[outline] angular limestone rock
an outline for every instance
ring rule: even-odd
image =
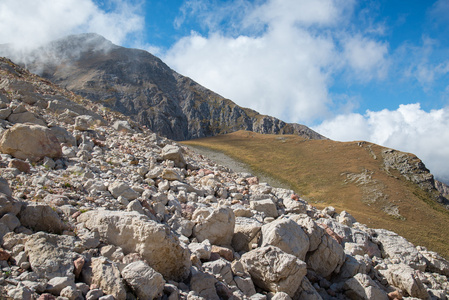
[[[237,217],[235,222],[234,235],[232,241],[232,245],[233,249],[237,252],[242,251],[248,251],[252,249],[252,243],[257,243],[257,238],[259,234],[263,224],[256,220],[251,218],[241,217]]]
[[[178,146],[174,145],[166,145],[162,150],[162,158],[165,160],[170,160],[174,162],[176,166],[180,168],[185,168],[186,164],[184,157],[182,153],[182,148]]]
[[[125,286],[123,280],[120,275],[120,272],[116,264],[107,260],[106,258],[102,257],[92,258],[91,263],[89,268],[84,268],[82,274],[83,278],[87,283],[91,285],[93,284],[99,287],[105,294],[109,294],[113,296],[117,300],[126,300],[126,293]]]
[[[383,229],[375,229],[375,240],[381,244],[382,254],[382,258],[396,259],[401,262],[412,267],[414,269],[421,271],[425,271],[426,267],[426,261],[424,257],[420,254],[413,244],[409,242],[404,238],[393,232]]]
[[[231,244],[234,231],[235,221],[235,216],[233,210],[230,208],[225,207],[221,207],[214,210],[208,217],[204,219],[200,218],[200,219],[193,229],[193,235],[201,242],[207,239],[213,244],[217,245],[226,246],[232,245]]]
[[[285,252],[294,255],[304,261],[309,248],[309,240],[308,236],[301,227],[301,226],[292,220],[284,218],[280,218],[272,222],[262,226],[261,246],[272,245],[278,247]]]
[[[345,260],[345,254],[343,249],[341,245],[331,237],[327,234],[324,234],[321,239],[321,243],[316,250],[308,254],[306,260],[308,268],[313,270],[323,277],[326,277],[330,275],[334,272],[338,273]]]
[[[75,239],[74,237],[63,235],[48,234],[43,232],[39,232],[29,237],[25,245],[25,250],[28,256],[32,269],[39,277],[49,279],[56,277],[65,277],[74,278],[74,266],[73,261],[77,258],[77,254],[73,250]]]
[[[62,150],[58,140],[52,132],[48,128],[39,125],[25,124],[16,124],[6,131],[2,136],[0,143],[0,151],[3,153],[9,154],[15,157],[23,160],[28,159],[32,161],[37,161],[45,157],[58,158],[62,156]]]
[[[93,230],[97,230],[101,238],[114,245],[121,247],[125,254],[136,252],[140,254],[149,264],[155,270],[163,275],[166,280],[181,280],[187,277],[191,265],[190,256],[188,249],[181,245],[178,239],[170,230],[166,225],[159,224],[145,216],[135,212],[103,211],[90,211],[79,215],[78,221],[83,222],[88,229]]]
[[[29,204],[23,208],[19,215],[21,224],[34,230],[35,231],[43,231],[60,234],[66,227],[60,218],[58,214],[54,211],[52,207],[44,204]]]
[[[381,300],[387,300],[389,299],[386,293],[367,275],[358,273],[352,278],[348,279],[345,283],[346,295],[351,299],[355,300],[359,299],[368,300],[372,299]]]
[[[273,246],[267,246],[253,250],[242,255],[241,261],[245,269],[251,276],[255,285],[267,291],[274,292],[286,292],[291,298],[295,294],[307,272],[305,263],[293,255],[286,253],[277,247]]]
[[[378,270],[387,280],[389,284],[398,288],[406,295],[422,299],[431,299],[425,287],[414,269],[407,265],[400,263],[401,264],[388,265],[388,268],[385,270]]]
[[[161,295],[164,288],[165,281],[162,275],[154,270],[143,261],[136,261],[126,266],[121,273],[123,277],[128,284],[135,292],[139,299],[153,299],[158,297]]]

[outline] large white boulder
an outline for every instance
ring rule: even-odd
[[[105,294],[109,294],[113,296],[117,300],[126,300],[126,291],[124,283],[117,265],[103,257],[98,257],[96,258],[92,258],[91,262],[90,267],[84,268],[82,274],[84,280],[90,285],[95,285],[99,287]]]
[[[373,299],[380,300],[389,300],[388,296],[377,284],[372,278],[365,274],[358,273],[352,278],[348,279],[345,283],[346,295],[351,299],[356,300],[360,299],[361,300],[369,300]]]
[[[264,225],[261,230],[262,233],[261,238],[261,246],[273,245],[278,247],[285,252],[294,255],[304,261],[309,248],[309,240],[308,236],[301,227],[297,223],[290,219],[284,218],[280,218],[272,222]]]
[[[317,249],[308,256],[306,261],[308,267],[318,273],[321,277],[326,277],[332,274],[333,272],[338,273],[341,267],[345,261],[345,254],[343,249],[341,245],[331,237],[327,233],[322,236],[321,242]]]
[[[152,268],[163,275],[166,280],[180,280],[185,279],[188,275],[191,264],[189,250],[179,242],[178,238],[173,234],[168,226],[156,223],[145,216],[136,212],[104,211],[97,210],[83,213],[78,218],[78,222],[83,222],[88,229],[93,230],[97,230],[101,238],[109,243],[122,248],[125,254],[136,252],[140,254],[148,263]]]
[[[425,271],[427,264],[425,259],[418,251],[413,244],[409,242],[404,238],[393,232],[383,229],[374,229],[375,234],[374,239],[382,245],[382,257],[391,259],[396,260],[409,266],[416,270]]]
[[[294,296],[307,272],[305,263],[297,258],[296,256],[286,253],[279,248],[274,246],[267,246],[255,249],[242,255],[241,261],[245,269],[250,275],[255,285],[267,291],[274,292],[286,292],[290,297]]]
[[[406,295],[422,299],[431,299],[425,287],[419,277],[416,270],[405,264],[401,263],[397,264],[389,265],[388,264],[387,269],[378,271],[385,277],[389,284],[398,288]]]
[[[235,221],[235,217],[234,213],[232,209],[227,207],[221,207],[214,210],[205,218],[198,218],[197,223],[193,229],[193,234],[199,242],[201,242],[207,239],[209,240],[211,244],[225,246],[231,245],[232,239],[234,232]]]
[[[25,244],[25,250],[32,269],[39,277],[49,279],[56,277],[66,277],[73,278],[74,282],[74,266],[73,261],[77,258],[77,254],[73,250],[75,239],[74,237],[63,235],[48,234],[43,232],[39,232],[29,237]]]
[[[164,288],[165,281],[162,275],[156,271],[143,261],[137,261],[129,264],[125,267],[121,273],[123,277],[128,284],[134,291],[136,295],[139,299],[153,299],[158,297],[161,295]]]
[[[62,156],[62,150],[58,140],[52,132],[46,127],[38,125],[28,124],[16,124],[12,127],[4,132],[0,141],[0,151],[3,153],[12,155],[12,156],[23,160],[28,159],[32,161],[37,161],[45,157],[58,158]]]

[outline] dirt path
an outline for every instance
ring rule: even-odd
[[[208,148],[199,146],[186,146],[191,149],[197,153],[202,155],[208,158],[217,164],[224,166],[230,169],[235,172],[246,173],[250,173],[259,178],[259,182],[267,182],[270,186],[278,188],[291,189],[287,184],[281,182],[275,178],[271,177],[266,174],[252,170],[250,166],[245,163],[235,159],[227,155],[222,152]]]

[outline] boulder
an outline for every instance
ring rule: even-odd
[[[4,215],[1,217],[0,222],[8,227],[10,231],[14,231],[13,230],[21,225],[19,220],[14,214],[8,213]]]
[[[164,160],[170,160],[174,162],[176,167],[183,168],[185,168],[186,164],[184,157],[182,153],[182,148],[178,146],[174,145],[166,145],[162,150],[162,151],[161,155]]]
[[[12,195],[12,191],[7,180],[5,178],[1,177],[0,178],[0,192],[1,194],[5,194],[6,196],[11,197]],[[3,205],[2,206],[3,208]]]
[[[139,299],[153,299],[158,297],[162,294],[164,287],[165,281],[162,275],[154,270],[143,261],[138,261],[130,264],[125,267],[121,273],[123,277],[128,284],[133,290]]]
[[[181,174],[177,169],[173,168],[167,168],[163,170],[161,177],[166,180],[173,181],[180,181],[181,179]]]
[[[310,252],[307,256],[306,260],[308,268],[312,269],[322,277],[326,277],[330,275],[334,272],[338,273],[345,260],[345,254],[343,249],[341,245],[331,237],[327,233],[322,236],[321,242],[317,249],[313,252]]]
[[[431,299],[425,287],[419,277],[416,270],[405,264],[401,263],[397,264],[389,265],[388,264],[387,269],[378,271],[385,277],[389,284],[400,289],[406,295],[422,299]]]
[[[25,244],[25,249],[32,269],[39,277],[49,279],[56,277],[65,277],[74,278],[74,266],[73,261],[77,258],[77,254],[72,250],[75,242],[75,238],[70,236],[50,234],[42,232],[39,232],[29,237]]]
[[[8,118],[11,115],[12,111],[11,109],[7,107],[8,108],[4,108],[0,109],[0,120],[4,120]]]
[[[263,199],[261,200],[251,201],[250,204],[250,208],[259,212],[264,213],[265,217],[271,217],[275,218],[279,216],[277,211],[276,204],[270,199]]]
[[[102,257],[97,258],[92,258],[91,262],[90,267],[84,268],[82,272],[82,276],[86,283],[90,285],[95,285],[99,287],[105,294],[109,294],[113,296],[117,300],[126,300],[126,292],[124,283],[121,277],[120,272],[116,264],[107,260],[106,258]]]
[[[136,212],[102,211],[97,210],[83,213],[78,218],[78,222],[83,222],[88,229],[93,230],[97,230],[101,238],[110,244],[121,247],[125,254],[135,252],[141,255],[143,259],[147,260],[151,267],[163,275],[166,280],[180,280],[185,279],[188,275],[191,264],[189,251],[180,243],[177,237],[173,234],[168,226],[156,223],[147,217]]]
[[[200,299],[221,300],[217,293],[215,286],[216,282],[217,284],[217,280],[212,274],[196,271],[192,271],[190,282],[190,289],[198,296],[203,298],[188,298],[191,299]]]
[[[427,269],[428,271],[438,273],[447,277],[449,277],[449,262],[442,257],[437,253],[432,251],[428,251],[422,248],[421,247],[419,251],[427,261]]]
[[[117,131],[132,132],[134,131],[128,121],[122,120],[118,120],[113,123],[112,128],[113,128]]]
[[[116,181],[109,185],[108,189],[115,198],[118,198],[120,195],[128,200],[133,200],[139,197],[140,195],[139,193],[135,191],[126,183],[122,181]]]
[[[19,215],[20,222],[23,226],[28,227],[36,231],[43,231],[60,234],[65,230],[66,226],[60,218],[58,214],[53,210],[53,208],[45,204],[38,204],[30,203],[23,208]]]
[[[216,209],[205,219],[201,218],[197,221],[197,223],[193,229],[193,234],[199,242],[201,242],[207,239],[209,240],[211,244],[219,245],[223,246],[227,246],[231,245],[232,240],[234,232],[235,221],[235,217],[234,213],[232,209],[227,207],[221,207]]]
[[[5,194],[0,192],[0,216],[2,216],[5,214],[10,213],[14,215],[17,215],[20,211],[23,205],[24,204],[20,202],[15,200],[11,197]]]
[[[295,294],[307,272],[305,263],[297,258],[296,256],[286,253],[277,247],[273,246],[267,246],[255,249],[242,255],[240,262],[241,261],[245,269],[250,275],[255,285],[267,291],[274,292],[286,292],[291,298]]]
[[[62,156],[62,150],[58,140],[50,130],[44,126],[28,124],[15,124],[14,126],[4,132],[0,141],[0,151],[3,153],[12,155],[12,156],[23,160],[28,159],[32,161],[37,161],[45,157],[58,158]]]
[[[308,216],[304,214],[299,214],[295,215],[290,215],[289,218],[293,220],[300,225],[307,234],[309,238],[309,250],[307,251],[315,251],[321,243],[322,236],[323,236],[325,232],[323,228],[319,226],[318,225],[313,219]]]
[[[55,136],[61,144],[65,144],[68,146],[76,146],[77,144],[76,139],[68,130],[63,127],[57,126],[52,126],[54,127],[50,127],[50,130]]]
[[[304,201],[299,199],[293,199],[290,197],[286,198],[284,198],[283,201],[284,207],[285,205],[286,212],[291,213],[306,213],[307,209],[307,202]]]
[[[290,219],[284,218],[280,218],[272,222],[264,225],[263,224],[261,231],[262,232],[261,239],[261,247],[272,245],[278,247],[286,253],[294,255],[304,262],[305,256],[309,249],[309,240],[308,236],[298,224]]]
[[[233,249],[237,252],[244,251],[248,251],[252,249],[252,244],[255,243],[257,244],[258,242],[257,238],[259,234],[262,227],[262,223],[252,218],[241,217],[237,217],[235,223],[234,234],[232,240],[232,245]]]
[[[295,300],[323,300],[323,299],[314,287],[310,282],[307,277],[304,277],[302,281],[300,286],[293,297],[291,297]]]
[[[75,286],[75,282],[73,278],[74,277],[55,277],[51,279],[50,279],[47,284],[46,291],[54,295],[59,295],[63,289],[67,287],[68,286]]]
[[[84,131],[91,129],[89,128],[94,125],[95,121],[93,117],[88,115],[82,115],[75,117],[75,124],[74,128],[77,130]]]
[[[224,259],[220,258],[220,259],[214,261],[208,262],[203,263],[203,270],[213,275],[219,280],[228,284],[228,285],[232,283],[233,281],[233,276],[231,267],[231,263]]]
[[[413,244],[409,242],[404,238],[393,232],[383,229],[374,229],[374,240],[381,244],[382,256],[383,258],[387,258],[398,261],[413,268],[413,269],[418,270],[424,272],[426,268],[426,261],[424,257],[420,254]]]
[[[46,122],[32,113],[28,111],[23,111],[25,112],[15,113],[14,112],[10,115],[9,115],[7,119],[12,123],[27,123],[34,124],[42,126],[47,126]]]
[[[192,254],[203,260],[209,260],[209,259],[211,255],[211,246],[210,241],[206,239],[200,243],[197,243],[193,242],[188,245],[188,247]]]
[[[24,173],[29,173],[31,168],[30,164],[29,163],[19,159],[13,159],[8,163],[8,167],[11,168],[15,168]]]
[[[369,300],[373,299],[380,300],[389,300],[388,295],[377,285],[375,281],[371,279],[368,275],[358,273],[352,278],[348,279],[345,283],[345,287],[346,291],[345,293],[348,298],[355,300]]]

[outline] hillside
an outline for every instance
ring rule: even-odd
[[[347,211],[359,221],[371,227],[393,230],[416,244],[422,244],[449,257],[449,246],[446,239],[449,234],[449,210],[447,210],[447,200],[435,189],[433,177],[417,157],[408,153],[404,153],[365,142],[349,142],[345,143],[328,140],[307,140],[297,136],[263,135],[241,131],[235,133],[209,138],[183,142],[183,144],[209,147],[223,152],[248,164],[252,169],[269,175],[289,185],[305,200],[320,208],[331,205],[339,211]]]
[[[117,46],[97,34],[80,34],[62,38],[30,53],[19,55],[5,46],[0,49],[0,54],[26,66],[30,70],[68,89],[93,101],[131,117],[135,121],[164,136],[176,140],[183,140],[210,136],[242,130],[247,130],[262,133],[287,134],[297,134],[307,138],[320,139],[325,138],[304,125],[286,123],[273,117],[262,115],[248,108],[243,108],[198,84],[192,80],[175,72],[158,58],[145,51]]]
[[[250,174],[236,173],[176,143],[132,122],[129,118],[79,96],[29,72],[6,59],[0,58],[0,265],[0,298],[10,300],[37,299],[97,299],[101,300],[150,299],[343,299],[389,299],[407,297],[426,299],[446,299],[449,294],[449,263],[436,253],[412,244],[394,232],[366,227],[344,212],[338,214],[331,208],[320,210],[302,200],[291,190],[271,187]],[[296,135],[279,141],[299,141]]]

